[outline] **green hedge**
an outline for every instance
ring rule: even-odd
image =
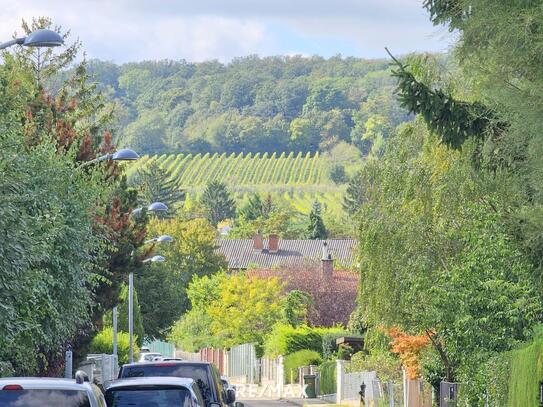
[[[508,391],[508,407],[539,407],[539,389],[540,383],[543,379],[543,339],[539,339],[524,348],[517,350],[511,352]]]
[[[319,353],[313,350],[303,349],[305,350],[300,350],[289,355],[284,358],[284,365],[285,383],[294,383],[298,382],[298,368],[303,366],[314,365],[318,365],[322,363],[322,359]]]
[[[273,357],[281,355],[289,355],[300,350],[311,350],[320,353],[322,352],[322,335],[314,329],[306,326],[295,328],[289,325],[279,324],[274,327],[272,332],[267,339],[265,343],[265,354]]]
[[[336,361],[326,361],[321,364],[319,368],[320,376],[320,390],[321,394],[332,394],[336,393],[337,389],[336,374]]]
[[[333,352],[338,349],[335,346],[335,339],[339,337],[347,335],[347,333],[344,329],[335,327],[329,328],[314,328],[306,326],[302,326],[295,328],[289,325],[283,324],[276,325],[271,333],[265,341],[265,353],[267,356],[274,357],[281,355],[285,356],[300,350],[306,349],[316,351],[326,359],[332,356]]]
[[[97,334],[93,339],[90,346],[90,353],[96,353],[113,354],[113,328],[109,327],[104,329]],[[118,360],[120,364],[124,364],[128,363],[129,353],[129,334],[124,332],[119,331],[117,337]],[[137,335],[134,338],[134,354],[136,358],[140,350],[137,344]]]

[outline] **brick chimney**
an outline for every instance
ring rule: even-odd
[[[323,275],[327,278],[331,278],[333,275],[333,260],[331,255],[329,252],[328,245],[326,241],[323,241],[322,254],[321,262],[322,266],[322,271]]]
[[[269,253],[278,253],[279,249],[279,236],[276,234],[270,234],[269,236],[268,245],[268,249]]]
[[[260,231],[258,231],[254,234],[253,239],[253,249],[256,251],[262,251],[264,247],[263,238],[262,233],[261,235]]]

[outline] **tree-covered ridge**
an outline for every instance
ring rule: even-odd
[[[143,153],[188,152],[196,153],[215,152],[258,152],[323,151],[342,141],[354,144],[365,152],[381,142],[395,126],[409,118],[408,113],[400,107],[394,95],[395,81],[391,76],[388,61],[335,57],[328,59],[317,57],[265,57],[250,56],[236,59],[228,64],[212,61],[197,63],[182,61],[148,61],[121,65],[95,60],[89,62],[89,69],[103,92],[116,106],[120,142]]]

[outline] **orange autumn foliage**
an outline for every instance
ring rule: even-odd
[[[392,328],[388,330],[388,332],[392,339],[391,345],[392,347],[391,351],[399,355],[399,357],[405,369],[409,379],[418,379],[421,375],[421,369],[419,361],[421,352],[430,343],[430,338],[425,335],[410,335],[396,328]]]

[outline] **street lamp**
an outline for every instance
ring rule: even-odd
[[[80,165],[79,168],[94,164],[103,161],[107,160],[120,161],[133,161],[138,159],[139,155],[134,151],[130,149],[121,149],[111,153],[106,154],[89,161],[85,162]]]
[[[153,202],[147,207],[147,211],[150,212],[166,212],[168,209],[167,205],[161,202]],[[140,207],[133,210],[132,211],[130,215],[133,216],[139,216],[143,210],[143,207]]]
[[[0,44],[0,50],[7,48],[14,45],[20,45],[30,47],[53,47],[63,45],[64,41],[60,35],[56,32],[51,30],[45,29],[39,29],[29,34],[27,37],[22,37],[11,40]]]
[[[173,239],[171,236],[166,235],[162,235],[146,241],[145,240],[145,244],[154,243],[170,242],[174,240]]]
[[[129,274],[129,295],[128,299],[129,329],[129,362],[132,363],[134,362],[133,355],[133,320],[134,322],[133,313],[133,295],[134,287],[133,274],[133,270]],[[146,244],[151,243],[165,243],[173,241],[173,237],[166,235],[161,235],[145,242]],[[155,202],[149,206],[149,211],[159,211],[167,210],[166,205],[159,202]],[[156,255],[141,261],[144,263],[165,262],[166,258],[160,255]],[[166,209],[155,209],[158,208],[162,208],[162,204]],[[152,210],[151,207],[155,208]],[[132,251],[132,256],[134,254]]]

